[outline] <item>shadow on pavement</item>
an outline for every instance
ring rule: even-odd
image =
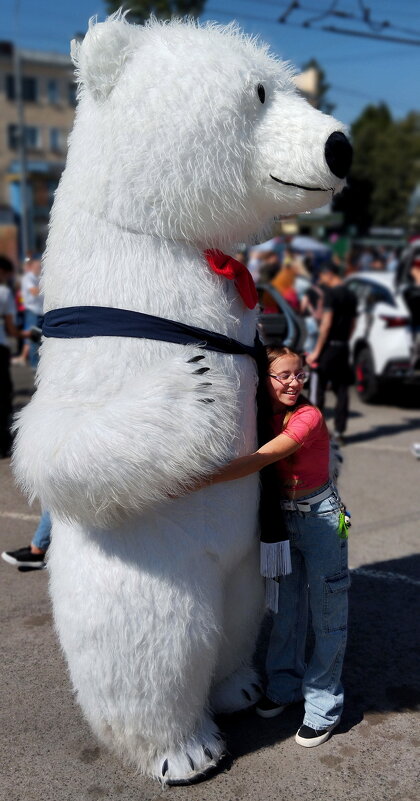
[[[346,435],[345,440],[347,444],[354,444],[385,436],[394,435],[410,430],[418,432],[419,428],[419,424],[418,419],[406,419],[405,422],[399,425],[382,425],[376,426],[368,431],[361,432],[354,434]]]
[[[420,676],[418,668],[420,652],[419,622],[420,616],[420,554],[415,554],[403,558],[369,564],[352,573],[352,587],[350,593],[349,637],[343,677],[346,694],[345,714],[341,725],[350,728],[368,712],[378,713],[395,712],[418,708],[420,701]]]
[[[420,555],[415,554],[407,557],[366,565],[352,572],[352,585],[350,593],[349,636],[343,675],[346,698],[342,720],[334,736],[346,733],[368,716],[370,724],[381,723],[386,714],[418,709],[420,705],[420,674],[418,668],[420,652],[419,622],[420,616]],[[228,749],[233,759],[293,737],[303,720],[303,702],[292,706],[277,718],[265,720],[258,718],[254,710],[229,717],[220,716],[217,721],[227,737]],[[257,652],[257,664],[263,676],[265,654],[271,625],[270,616],[264,622]]]

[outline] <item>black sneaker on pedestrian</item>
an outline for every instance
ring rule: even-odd
[[[40,554],[32,553],[30,545],[14,551],[2,552],[1,557],[9,564],[19,567],[28,567],[41,569],[45,567],[45,553]]]
[[[264,696],[258,702],[255,710],[257,715],[263,718],[272,718],[282,713],[286,706],[273,701],[266,696]]]
[[[300,745],[304,747],[314,747],[322,744],[329,738],[334,728],[338,725],[339,721],[336,723],[329,727],[321,729],[314,729],[306,725],[302,725],[295,736],[295,741]]]

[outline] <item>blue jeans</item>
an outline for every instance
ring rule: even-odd
[[[33,342],[29,339],[25,339],[25,343],[28,343],[30,345],[29,356],[29,362],[31,367],[37,368],[39,359],[39,342]],[[30,310],[25,310],[25,329],[29,330],[32,326],[37,326],[41,327],[43,317]]]
[[[39,523],[32,540],[32,545],[33,545],[45,551],[48,549],[50,543],[51,537],[51,522],[50,515],[48,511],[44,511],[41,516]]]
[[[340,679],[346,645],[349,580],[347,542],[338,536],[340,501],[336,490],[331,486],[331,495],[311,508],[311,512],[284,511],[291,547],[292,573],[279,581],[279,612],[275,615],[266,661],[268,679],[267,696],[281,705],[305,699],[304,724],[315,729],[325,728],[338,722],[342,711],[344,696]],[[309,608],[315,637],[314,648],[307,664],[304,662]],[[323,488],[312,493],[312,497],[320,492]]]

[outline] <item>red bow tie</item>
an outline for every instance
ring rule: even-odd
[[[216,249],[204,250],[204,255],[211,269],[216,273],[234,281],[236,287],[244,303],[249,309],[253,309],[256,305],[258,301],[258,297],[255,285],[251,275],[246,266],[233,258]]]

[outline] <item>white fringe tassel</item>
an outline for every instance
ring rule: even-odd
[[[292,572],[290,548],[289,540],[271,543],[260,542],[260,571],[262,576],[270,578],[274,578],[287,575]]]
[[[279,581],[271,578],[266,578],[265,583],[265,603],[267,607],[271,610],[276,613],[278,612],[279,592]]]

